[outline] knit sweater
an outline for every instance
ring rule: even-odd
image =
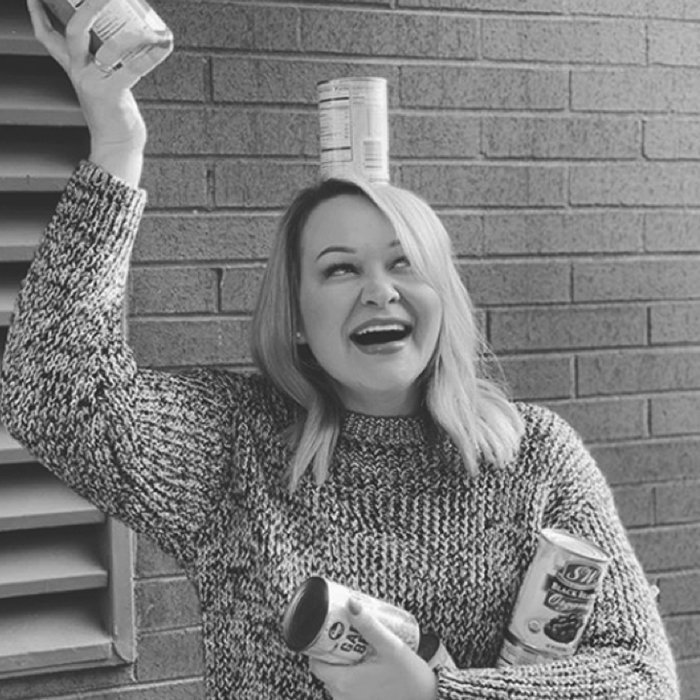
[[[52,471],[96,506],[152,539],[180,563],[195,588],[201,604],[207,698],[215,700],[328,699],[322,685],[309,672],[306,657],[287,650],[281,636],[281,615],[298,584],[315,573],[412,611],[422,626],[437,632],[460,669],[438,672],[439,699],[664,700],[678,698],[674,664],[652,593],[616,513],[609,486],[574,430],[549,409],[519,403],[526,427],[518,457],[502,468],[485,462],[476,476],[469,475],[449,439],[437,436],[424,416],[377,417],[347,412],[328,479],[319,486],[307,475],[292,494],[283,475],[292,455],[281,434],[300,410],[263,376],[210,369],[173,373],[139,368],[122,334],[122,312],[130,254],[146,197],[85,160],[70,179],[22,287],[5,350],[0,398],[1,416],[9,431]],[[611,564],[576,656],[531,666],[494,668],[514,603],[543,527],[558,527],[592,540],[612,557]]]

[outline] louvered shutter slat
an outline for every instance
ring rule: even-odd
[[[33,35],[33,31],[29,20],[24,2],[18,3],[11,0],[3,0],[0,6],[0,51],[4,54],[33,55],[46,55],[46,51],[36,40]]]
[[[33,461],[28,451],[25,449],[10,436],[2,424],[0,424],[0,466],[7,464],[14,464]]]
[[[77,533],[72,529],[59,528],[47,531],[29,531],[22,537],[0,537],[0,598],[99,588],[107,586],[107,572],[100,563],[96,554],[94,539],[89,531]]]

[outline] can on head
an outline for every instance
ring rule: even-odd
[[[359,176],[371,182],[389,183],[389,139],[387,85],[386,79],[378,77],[350,77],[318,82],[317,87],[320,128],[320,168],[322,178]]]
[[[283,616],[282,628],[284,641],[290,649],[330,663],[351,665],[360,661],[372,652],[370,646],[352,625],[347,605],[351,598],[358,600],[374,617],[398,636],[415,651],[419,647],[420,633],[418,622],[412,614],[387,602],[361,593],[319,576],[313,576],[302,583],[294,594]]]
[[[497,665],[499,667],[537,663],[574,654],[579,643],[607,569],[610,558],[596,546],[584,539],[556,529],[544,529],[540,535],[538,549],[521,586]]]

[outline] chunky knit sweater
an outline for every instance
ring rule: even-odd
[[[327,699],[323,686],[309,673],[306,657],[286,650],[281,635],[281,614],[298,584],[315,573],[404,607],[416,616],[422,627],[437,631],[460,670],[438,672],[439,700],[551,698],[565,700],[664,700],[678,697],[673,659],[650,588],[622,528],[607,484],[574,430],[552,412],[532,405],[519,404],[527,428],[517,458],[505,468],[483,463],[477,476],[468,475],[449,439],[437,437],[424,417],[377,417],[347,413],[328,480],[320,487],[307,475],[292,494],[283,476],[291,454],[281,434],[298,413],[294,405],[263,377],[209,369],[176,374],[138,368],[122,333],[122,311],[130,253],[146,197],[88,162],[82,162],[68,184],[23,285],[7,343],[2,373],[1,416],[11,433],[72,488],[176,557],[195,587],[201,603],[207,697],[217,700]],[[612,556],[612,563],[576,656],[536,666],[494,668],[514,602],[543,527],[558,527],[589,538]]]

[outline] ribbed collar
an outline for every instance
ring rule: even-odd
[[[349,411],[345,411],[341,431],[341,436],[348,439],[357,441],[390,444],[424,444],[428,441],[430,434],[430,422],[426,413],[409,416],[375,416]]]

